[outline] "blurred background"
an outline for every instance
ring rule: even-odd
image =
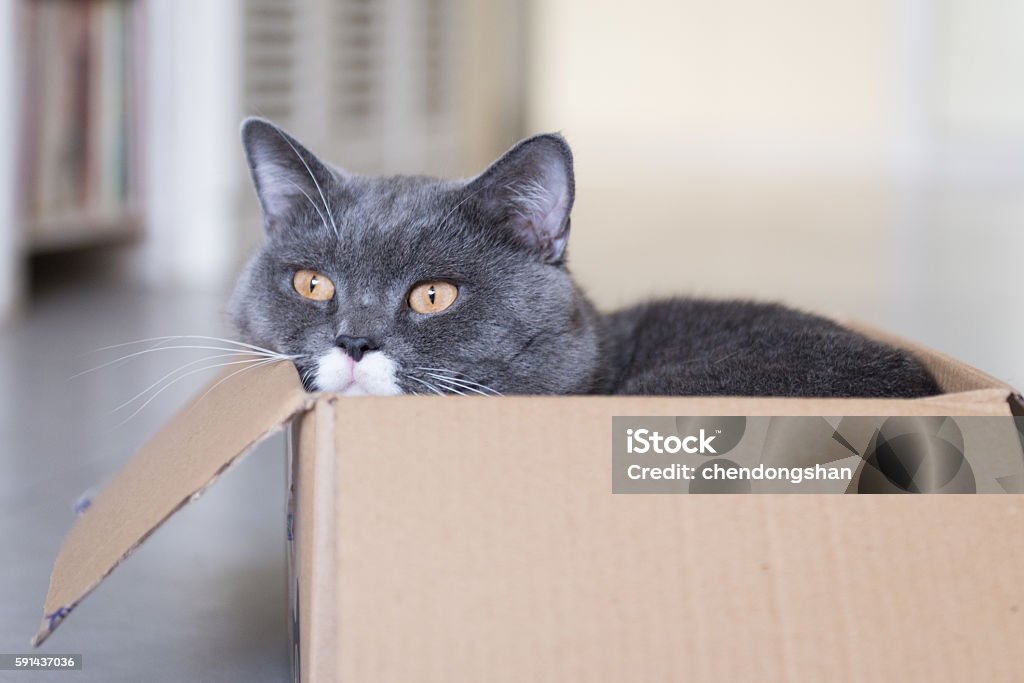
[[[881,326],[951,354],[1018,386],[1024,386],[1024,287],[1019,276],[1024,249],[1024,6],[1015,0],[636,0],[626,4],[609,0],[0,0],[0,424],[5,445],[0,490],[0,542],[18,561],[0,563],[0,651],[19,652],[36,625],[50,564],[79,494],[108,477],[204,378],[201,373],[181,380],[126,423],[114,409],[190,357],[149,354],[69,382],[68,377],[112,357],[81,355],[99,347],[163,334],[228,334],[221,312],[238,267],[261,238],[261,225],[238,140],[239,120],[252,113],[275,119],[323,157],[355,171],[470,176],[524,135],[555,129],[565,134],[576,152],[577,196],[569,258],[579,279],[604,309],[662,293],[772,299]],[[234,677],[246,665],[248,680],[275,680],[287,675],[284,623],[282,468],[274,457],[247,461],[211,495],[178,516],[53,638],[52,648],[86,652],[86,673],[107,681],[160,670],[170,679]],[[140,612],[164,615],[143,630],[129,628]],[[123,656],[135,638],[143,661]]]
[[[0,74],[8,96],[0,106],[0,137],[5,151],[0,179],[0,301],[7,318],[33,310],[54,278],[76,290],[98,278],[144,293],[160,289],[223,294],[262,232],[238,142],[237,125],[246,114],[270,116],[323,156],[355,171],[472,175],[518,138],[545,129],[563,131],[575,149],[579,190],[571,257],[576,273],[602,306],[611,307],[653,294],[688,293],[778,299],[831,314],[858,317],[930,343],[1010,380],[1024,380],[1012,349],[1022,301],[1013,281],[1021,254],[1024,165],[1024,4],[1010,0],[788,0],[780,4],[645,0],[625,11],[619,3],[577,0],[472,2],[468,0],[218,0],[7,0]]]

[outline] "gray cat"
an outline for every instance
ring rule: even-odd
[[[683,299],[647,303],[607,315],[598,312],[571,278],[565,259],[575,187],[571,151],[561,135],[541,135],[519,142],[478,177],[464,181],[402,176],[369,178],[328,166],[274,124],[254,117],[242,125],[242,140],[263,213],[267,240],[245,267],[232,298],[230,314],[243,340],[293,356],[306,388],[352,395],[439,394],[605,394],[914,397],[939,393],[934,379],[908,354],[853,333],[825,319],[771,304]]]

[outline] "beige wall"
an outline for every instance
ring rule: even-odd
[[[1011,0],[728,0],[712,3],[689,0],[534,0],[531,6],[526,131],[562,130],[576,152],[578,192],[570,254],[575,273],[600,304],[608,308],[654,294],[700,294],[782,300],[823,312],[856,317],[908,334],[988,367],[1012,366],[1024,383],[1024,368],[1006,335],[1024,335],[1024,320],[1008,312],[1024,310],[1024,294],[1013,280],[1024,259],[1024,107],[1024,6]]]
[[[562,129],[576,150],[579,193],[571,255],[577,273],[602,304],[615,305],[649,294],[698,293],[786,299],[820,309],[865,310],[878,303],[878,292],[859,278],[891,210],[887,189],[873,178],[891,163],[887,143],[894,127],[890,43],[885,31],[888,3],[793,0],[783,5],[740,0],[717,3],[641,0],[626,7],[620,2],[561,0],[534,5],[537,37],[530,64],[529,122],[533,129]]]
[[[564,129],[591,164],[580,172],[587,182],[617,181],[617,163],[632,162],[631,172],[654,175],[705,166],[762,168],[766,166],[877,164],[886,154],[885,138],[890,125],[891,47],[886,30],[890,3],[881,0],[849,1],[790,0],[782,4],[739,0],[713,3],[669,0],[640,0],[631,3],[579,0],[557,0],[534,3],[536,39],[529,70],[532,85],[528,119],[533,127]]]

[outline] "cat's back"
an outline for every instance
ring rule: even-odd
[[[787,396],[820,397],[915,397],[939,393],[937,385],[920,363],[903,351],[865,337],[824,318],[774,304],[696,299],[672,299],[641,304],[606,316],[609,392],[623,394]]]

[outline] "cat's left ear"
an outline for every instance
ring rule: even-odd
[[[536,253],[547,263],[558,264],[563,261],[570,230],[570,214],[574,199],[574,181],[572,152],[564,138],[557,134],[542,134],[523,140],[508,151],[484,172],[469,183],[467,190],[484,215],[509,230],[518,242]]]
[[[293,137],[270,121],[251,116],[241,125],[241,138],[255,188],[263,211],[265,228],[269,233],[289,223],[312,206],[325,227],[335,225],[330,199],[332,190],[336,190],[341,173],[327,166]]]

